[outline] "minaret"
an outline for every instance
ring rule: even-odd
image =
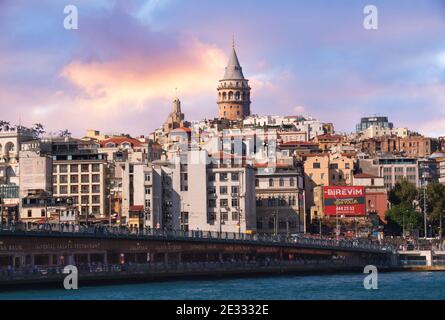
[[[218,98],[219,118],[223,118],[231,120],[243,120],[246,116],[250,115],[250,89],[247,78],[245,80],[235,49],[234,41],[232,47],[232,52],[227,66],[225,69],[225,73],[223,79],[219,81],[218,92]]]

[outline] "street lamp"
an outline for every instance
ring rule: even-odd
[[[402,235],[405,240],[405,210],[402,210],[402,233],[403,233]]]
[[[426,200],[426,181],[429,175],[429,171],[428,173],[429,168],[427,164],[423,163],[421,164],[422,172],[424,197],[423,198],[424,204],[423,202],[424,220],[424,237],[426,240],[427,236],[427,219]]]
[[[337,197],[333,198],[335,199],[335,205],[336,221],[336,239],[338,242],[340,233],[339,227],[339,224],[338,209],[337,205],[338,199]]]

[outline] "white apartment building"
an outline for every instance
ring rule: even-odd
[[[418,160],[414,158],[377,158],[375,159],[359,159],[359,166],[362,172],[380,177],[383,177],[385,186],[388,190],[393,188],[397,182],[401,182],[404,178],[418,187],[420,187],[421,183]]]
[[[410,131],[406,128],[395,128],[383,127],[376,125],[372,125],[360,132],[360,139],[363,140],[374,138],[377,138],[387,136],[395,136],[403,138],[408,137]]]
[[[308,141],[316,137],[316,136],[324,134],[323,123],[311,117],[293,116],[260,116],[255,115],[248,117],[242,122],[245,127],[257,127],[270,128],[274,127],[276,128],[284,126],[289,127],[294,127],[296,131],[305,132],[307,141]]]
[[[144,225],[151,228],[182,230],[191,230],[233,232],[238,232],[242,233],[255,231],[255,204],[254,171],[252,167],[218,162],[210,163],[207,151],[190,151],[181,163],[179,157],[169,162],[158,161],[151,164],[127,164],[123,180],[123,215],[131,226]]]

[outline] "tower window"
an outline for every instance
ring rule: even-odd
[[[240,100],[240,93],[238,90],[235,94],[235,98],[236,100]]]
[[[234,92],[230,91],[228,96],[229,100],[233,100],[233,93]]]

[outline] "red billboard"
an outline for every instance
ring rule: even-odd
[[[365,187],[361,186],[323,186],[324,206],[324,214],[330,216],[360,216],[366,214],[365,201]]]

